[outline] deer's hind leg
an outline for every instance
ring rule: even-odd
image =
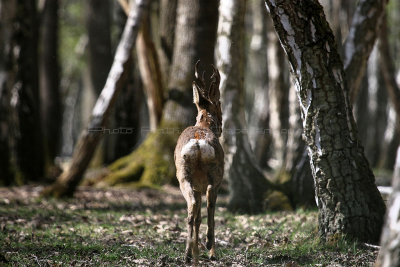
[[[189,182],[185,179],[180,181],[180,188],[183,195],[187,203],[187,210],[188,214],[187,221],[187,236],[185,254],[185,262],[190,263],[194,252],[196,252],[195,248],[194,239],[193,232],[194,234],[194,226],[195,220],[197,216],[198,210],[198,206],[202,204],[196,201],[195,193]]]
[[[194,192],[195,200],[196,204],[194,206],[196,210],[194,212],[195,215],[194,220],[194,232],[193,251],[193,256],[196,264],[198,262],[199,254],[198,241],[199,243],[199,230],[201,222],[201,192],[195,191]]]

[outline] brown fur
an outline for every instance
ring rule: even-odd
[[[206,193],[207,203],[208,222],[207,235],[207,247],[210,251],[210,258],[215,258],[214,221],[215,205],[217,197],[217,193],[223,178],[224,162],[224,153],[218,139],[221,133],[222,122],[219,87],[219,81],[220,79],[218,70],[214,68],[209,88],[207,89],[204,82],[204,77],[199,77],[197,70],[197,62],[195,68],[196,79],[193,83],[194,102],[198,110],[198,114],[196,118],[196,125],[187,128],[183,131],[178,140],[174,155],[177,172],[177,178],[180,184],[180,189],[187,203],[188,213],[187,225],[188,229],[188,234],[185,255],[186,262],[190,262],[193,255],[196,264],[198,260],[198,242],[199,228],[201,221],[201,196]]]

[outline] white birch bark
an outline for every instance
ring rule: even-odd
[[[229,183],[230,188],[229,207],[233,210],[240,210],[250,212],[258,211],[262,209],[262,202],[264,193],[268,185],[267,181],[258,166],[256,165],[254,156],[251,150],[246,129],[243,98],[244,94],[244,17],[246,5],[246,1],[240,0],[221,0],[219,10],[220,14],[218,28],[217,46],[216,51],[217,61],[217,65],[221,75],[221,83],[220,87],[223,111],[223,132],[222,136],[225,155],[225,176]]]

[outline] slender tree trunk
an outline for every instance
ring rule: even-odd
[[[151,24],[150,15],[147,15],[138,36],[136,47],[137,47],[137,53],[140,72],[144,87],[145,87],[147,96],[146,96],[150,120],[150,130],[154,131],[157,127],[161,119],[164,102],[163,90],[164,88],[157,51],[152,39],[151,30]]]
[[[344,45],[345,52],[344,53],[344,67],[347,79],[347,86],[349,89],[351,103],[355,103],[354,102],[358,93],[361,81],[366,68],[366,63],[371,51],[373,48],[380,26],[387,0],[360,0],[357,6],[353,19],[349,33]]]
[[[393,146],[399,141],[400,129],[400,89],[395,79],[396,75],[393,59],[390,52],[391,51],[388,38],[388,30],[387,19],[386,14],[383,19],[382,26],[380,29],[379,38],[379,46],[378,46],[380,57],[379,56],[381,71],[386,88],[388,91],[388,95],[394,109],[396,113],[396,123],[394,136],[389,147],[390,149],[385,153],[383,159],[386,155],[386,160],[383,160],[383,162],[391,162],[389,155],[393,155]],[[387,167],[392,166],[386,164]]]
[[[174,47],[170,76],[168,86],[168,98],[164,106],[163,116],[158,129],[149,135],[139,147],[129,155],[118,160],[109,167],[110,173],[102,182],[109,185],[122,184],[139,186],[169,183],[173,181],[177,182],[175,178],[175,170],[173,160],[173,153],[180,131],[189,125],[194,124],[196,111],[192,101],[192,82],[194,78],[194,66],[197,60],[201,60],[203,66],[210,69],[213,62],[218,14],[218,1],[188,0],[180,0],[178,3]]]
[[[394,172],[392,184],[393,190],[389,198],[387,214],[381,238],[381,249],[379,253],[377,261],[375,265],[377,267],[400,266],[400,247],[399,243],[400,237],[400,230],[399,226],[400,220],[400,147],[398,147],[396,161],[394,168]],[[397,116],[397,129],[399,129],[400,99],[400,90],[394,78],[394,67],[392,59],[390,55],[390,50],[387,31],[387,22],[385,16],[380,33],[380,38],[379,49],[381,56],[381,62],[384,79]]]
[[[250,49],[247,64],[247,69],[245,83],[245,88],[254,88],[254,94],[251,99],[251,112],[249,118],[249,138],[257,163],[263,168],[268,168],[268,161],[271,155],[271,147],[272,137],[268,127],[269,127],[270,117],[268,95],[268,72],[267,51],[267,14],[264,10],[264,3],[261,1],[250,1],[252,16],[253,29],[250,44]]]
[[[127,65],[131,57],[131,52],[134,45],[143,16],[149,5],[149,1],[143,0],[137,2],[136,6],[132,8],[125,27],[124,32],[116,52],[115,58],[106,82],[93,110],[91,119],[87,128],[82,133],[75,148],[70,168],[62,173],[57,180],[52,186],[46,188],[42,193],[44,195],[52,195],[57,197],[68,196],[72,195],[76,187],[81,180],[86,169],[102,136],[102,130],[106,124],[112,107],[118,93],[123,86],[128,70]]]
[[[58,49],[58,1],[52,0],[46,0],[44,5],[41,29],[41,38],[40,77],[40,89],[41,111],[45,148],[46,153],[51,165],[54,164],[54,160],[58,153],[60,148],[61,129],[62,117],[62,110],[59,86],[60,79],[59,74]]]
[[[38,23],[36,5],[36,0],[23,1],[21,0],[17,2],[16,16],[13,25],[13,43],[12,47],[13,55],[12,64],[15,70],[15,75],[12,86],[12,106],[15,125],[12,126],[15,131],[13,135],[15,140],[15,153],[17,169],[17,174],[19,181],[37,181],[44,177],[44,162],[43,143],[40,119],[39,86],[38,77]]]
[[[140,124],[141,126],[141,113],[144,99],[143,92],[143,88],[138,68],[133,55],[127,66],[129,68],[127,76],[128,76],[126,84],[121,90],[120,94],[116,101],[114,116],[115,127],[123,131],[122,133],[114,136],[111,143],[111,147],[107,147],[106,149],[110,149],[110,158],[105,159],[107,163],[111,163],[119,158],[127,155],[132,151],[139,141],[141,133]],[[119,6],[117,6],[117,23],[119,40],[121,37],[127,17],[126,12]]]
[[[268,55],[269,77],[269,88],[270,126],[273,142],[273,157],[276,161],[275,166],[271,166],[277,168],[284,166],[284,161],[286,157],[286,153],[289,124],[289,89],[290,87],[286,70],[286,65],[284,51],[280,45],[276,34],[271,24],[268,31]]]
[[[334,238],[340,235],[368,242],[378,242],[382,225],[385,206],[375,183],[373,174],[363,153],[363,149],[359,143],[356,126],[353,117],[342,63],[338,54],[333,34],[325,18],[322,8],[317,1],[289,1],[278,2],[266,0],[266,4],[270,11],[279,37],[288,57],[295,82],[301,108],[304,128],[304,137],[309,149],[310,163],[316,187],[317,204],[320,211],[319,216],[319,229],[322,240]]]
[[[238,0],[221,0],[219,11],[220,13],[217,44],[217,65],[221,75],[221,87],[220,85],[222,103],[223,123],[224,130],[222,136],[225,155],[225,176],[228,180],[230,189],[229,206],[230,210],[239,210],[249,212],[255,212],[260,211],[263,207],[264,195],[268,187],[268,183],[256,162],[252,153],[247,133],[241,131],[245,126],[244,101],[243,103],[244,89],[244,18],[246,6],[246,1]]]
[[[399,228],[400,220],[400,147],[398,147],[396,161],[392,185],[393,190],[389,198],[385,224],[383,230],[381,238],[381,248],[375,266],[378,267],[385,267],[400,266],[400,247],[399,243],[400,237],[400,226]]]
[[[12,64],[12,52],[11,48],[12,40],[12,25],[16,10],[16,1],[2,1],[0,4],[0,184],[1,186],[13,184],[14,182],[13,164],[11,158],[11,145],[10,138],[11,134],[10,123],[10,112],[11,86],[11,80],[13,79]]]

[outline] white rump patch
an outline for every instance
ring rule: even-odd
[[[190,139],[188,143],[184,145],[181,151],[181,155],[186,159],[187,158],[197,158],[198,154],[200,154],[200,159],[203,161],[207,161],[215,158],[215,152],[213,147],[203,139],[198,140],[196,139]]]
[[[198,151],[198,147],[197,140],[195,139],[190,139],[188,143],[184,145],[182,149],[181,154],[184,158],[189,157],[194,157],[197,155]]]
[[[213,147],[208,143],[204,140],[200,139],[198,143],[199,143],[200,148],[201,158],[203,160],[210,160],[214,158],[215,158],[215,152]]]

